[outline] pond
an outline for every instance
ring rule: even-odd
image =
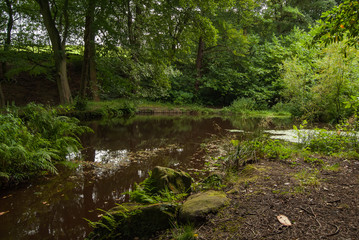
[[[191,169],[203,169],[204,163],[198,155],[201,151],[201,144],[213,135],[226,134],[229,129],[245,130],[237,133],[242,135],[263,128],[274,128],[287,129],[291,126],[289,120],[271,120],[269,126],[264,126],[267,120],[238,118],[230,119],[223,119],[218,117],[174,116],[137,116],[130,119],[114,120],[106,122],[91,122],[87,123],[95,132],[82,137],[84,148],[82,155],[85,161],[78,165],[73,164],[73,168],[61,168],[59,176],[50,176],[46,179],[39,180],[27,185],[20,186],[16,189],[0,193],[0,239],[84,239],[91,230],[85,218],[93,221],[98,220],[102,213],[99,209],[107,210],[117,204],[128,200],[124,192],[132,190],[135,182],[140,182],[146,178],[153,167],[158,165],[187,171]]]

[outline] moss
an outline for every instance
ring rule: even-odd
[[[219,209],[229,204],[229,200],[224,192],[211,190],[209,191],[203,192],[192,196],[185,202],[180,210],[180,217],[185,221],[191,221],[197,223],[202,221],[206,214],[218,212]]]

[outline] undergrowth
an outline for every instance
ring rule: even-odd
[[[142,182],[138,184],[136,182],[135,185],[134,190],[129,192],[126,192],[126,194],[129,194],[131,203],[132,202],[150,204],[158,203],[163,202],[177,202],[182,200],[189,194],[185,193],[174,193],[166,187],[164,190],[158,191],[158,189],[152,188],[153,184],[152,183],[153,179],[151,177],[152,172],[149,172],[149,177],[147,178]]]
[[[0,178],[1,176],[0,187],[3,183],[10,182],[20,182],[33,176],[50,173],[56,174],[57,170],[55,166],[57,162],[65,160],[67,155],[71,153],[76,152],[82,147],[78,136],[83,133],[91,130],[89,128],[79,125],[79,120],[57,115],[55,110],[47,109],[41,105],[29,104],[27,107],[23,108],[21,114],[18,113],[18,109],[8,109],[5,114],[0,114]]]
[[[293,147],[288,144],[282,142],[278,140],[271,139],[266,135],[261,135],[261,136],[251,140],[242,141],[236,140],[232,140],[231,143],[234,149],[225,159],[224,162],[226,168],[231,168],[238,169],[248,164],[257,162],[262,159],[275,160],[286,160],[290,158],[294,152]]]
[[[176,240],[193,240],[198,239],[198,234],[195,233],[195,229],[194,226],[190,225],[186,225],[180,226],[176,224],[171,230],[173,239]]]

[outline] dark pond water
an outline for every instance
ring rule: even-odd
[[[88,164],[81,164],[71,170],[60,170],[62,174],[5,192],[0,192],[0,212],[7,212],[0,216],[0,239],[83,239],[91,230],[85,219],[98,220],[101,212],[96,210],[98,208],[107,210],[117,203],[121,203],[127,200],[123,193],[132,189],[134,182],[140,182],[146,177],[149,170],[158,165],[185,170],[192,169],[200,169],[205,165],[203,161],[196,158],[203,142],[214,134],[224,134],[227,129],[237,129],[252,131],[258,129],[258,125],[263,125],[263,120],[257,119],[242,119],[203,118],[184,116],[140,116],[127,120],[119,120],[105,123],[93,122],[88,124],[95,132],[82,137],[85,148],[83,154]],[[288,121],[277,120],[271,127],[285,128]]]

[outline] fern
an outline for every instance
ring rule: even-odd
[[[87,127],[80,126],[77,119],[60,116],[57,115],[55,110],[45,108],[41,105],[30,104],[24,108],[22,118],[19,117],[17,109],[8,109],[6,114],[0,115],[0,172],[8,177],[6,178],[21,181],[35,175],[37,175],[45,171],[54,174],[58,172],[55,166],[56,162],[64,160],[69,153],[78,152],[82,147],[78,135],[91,130]]]

